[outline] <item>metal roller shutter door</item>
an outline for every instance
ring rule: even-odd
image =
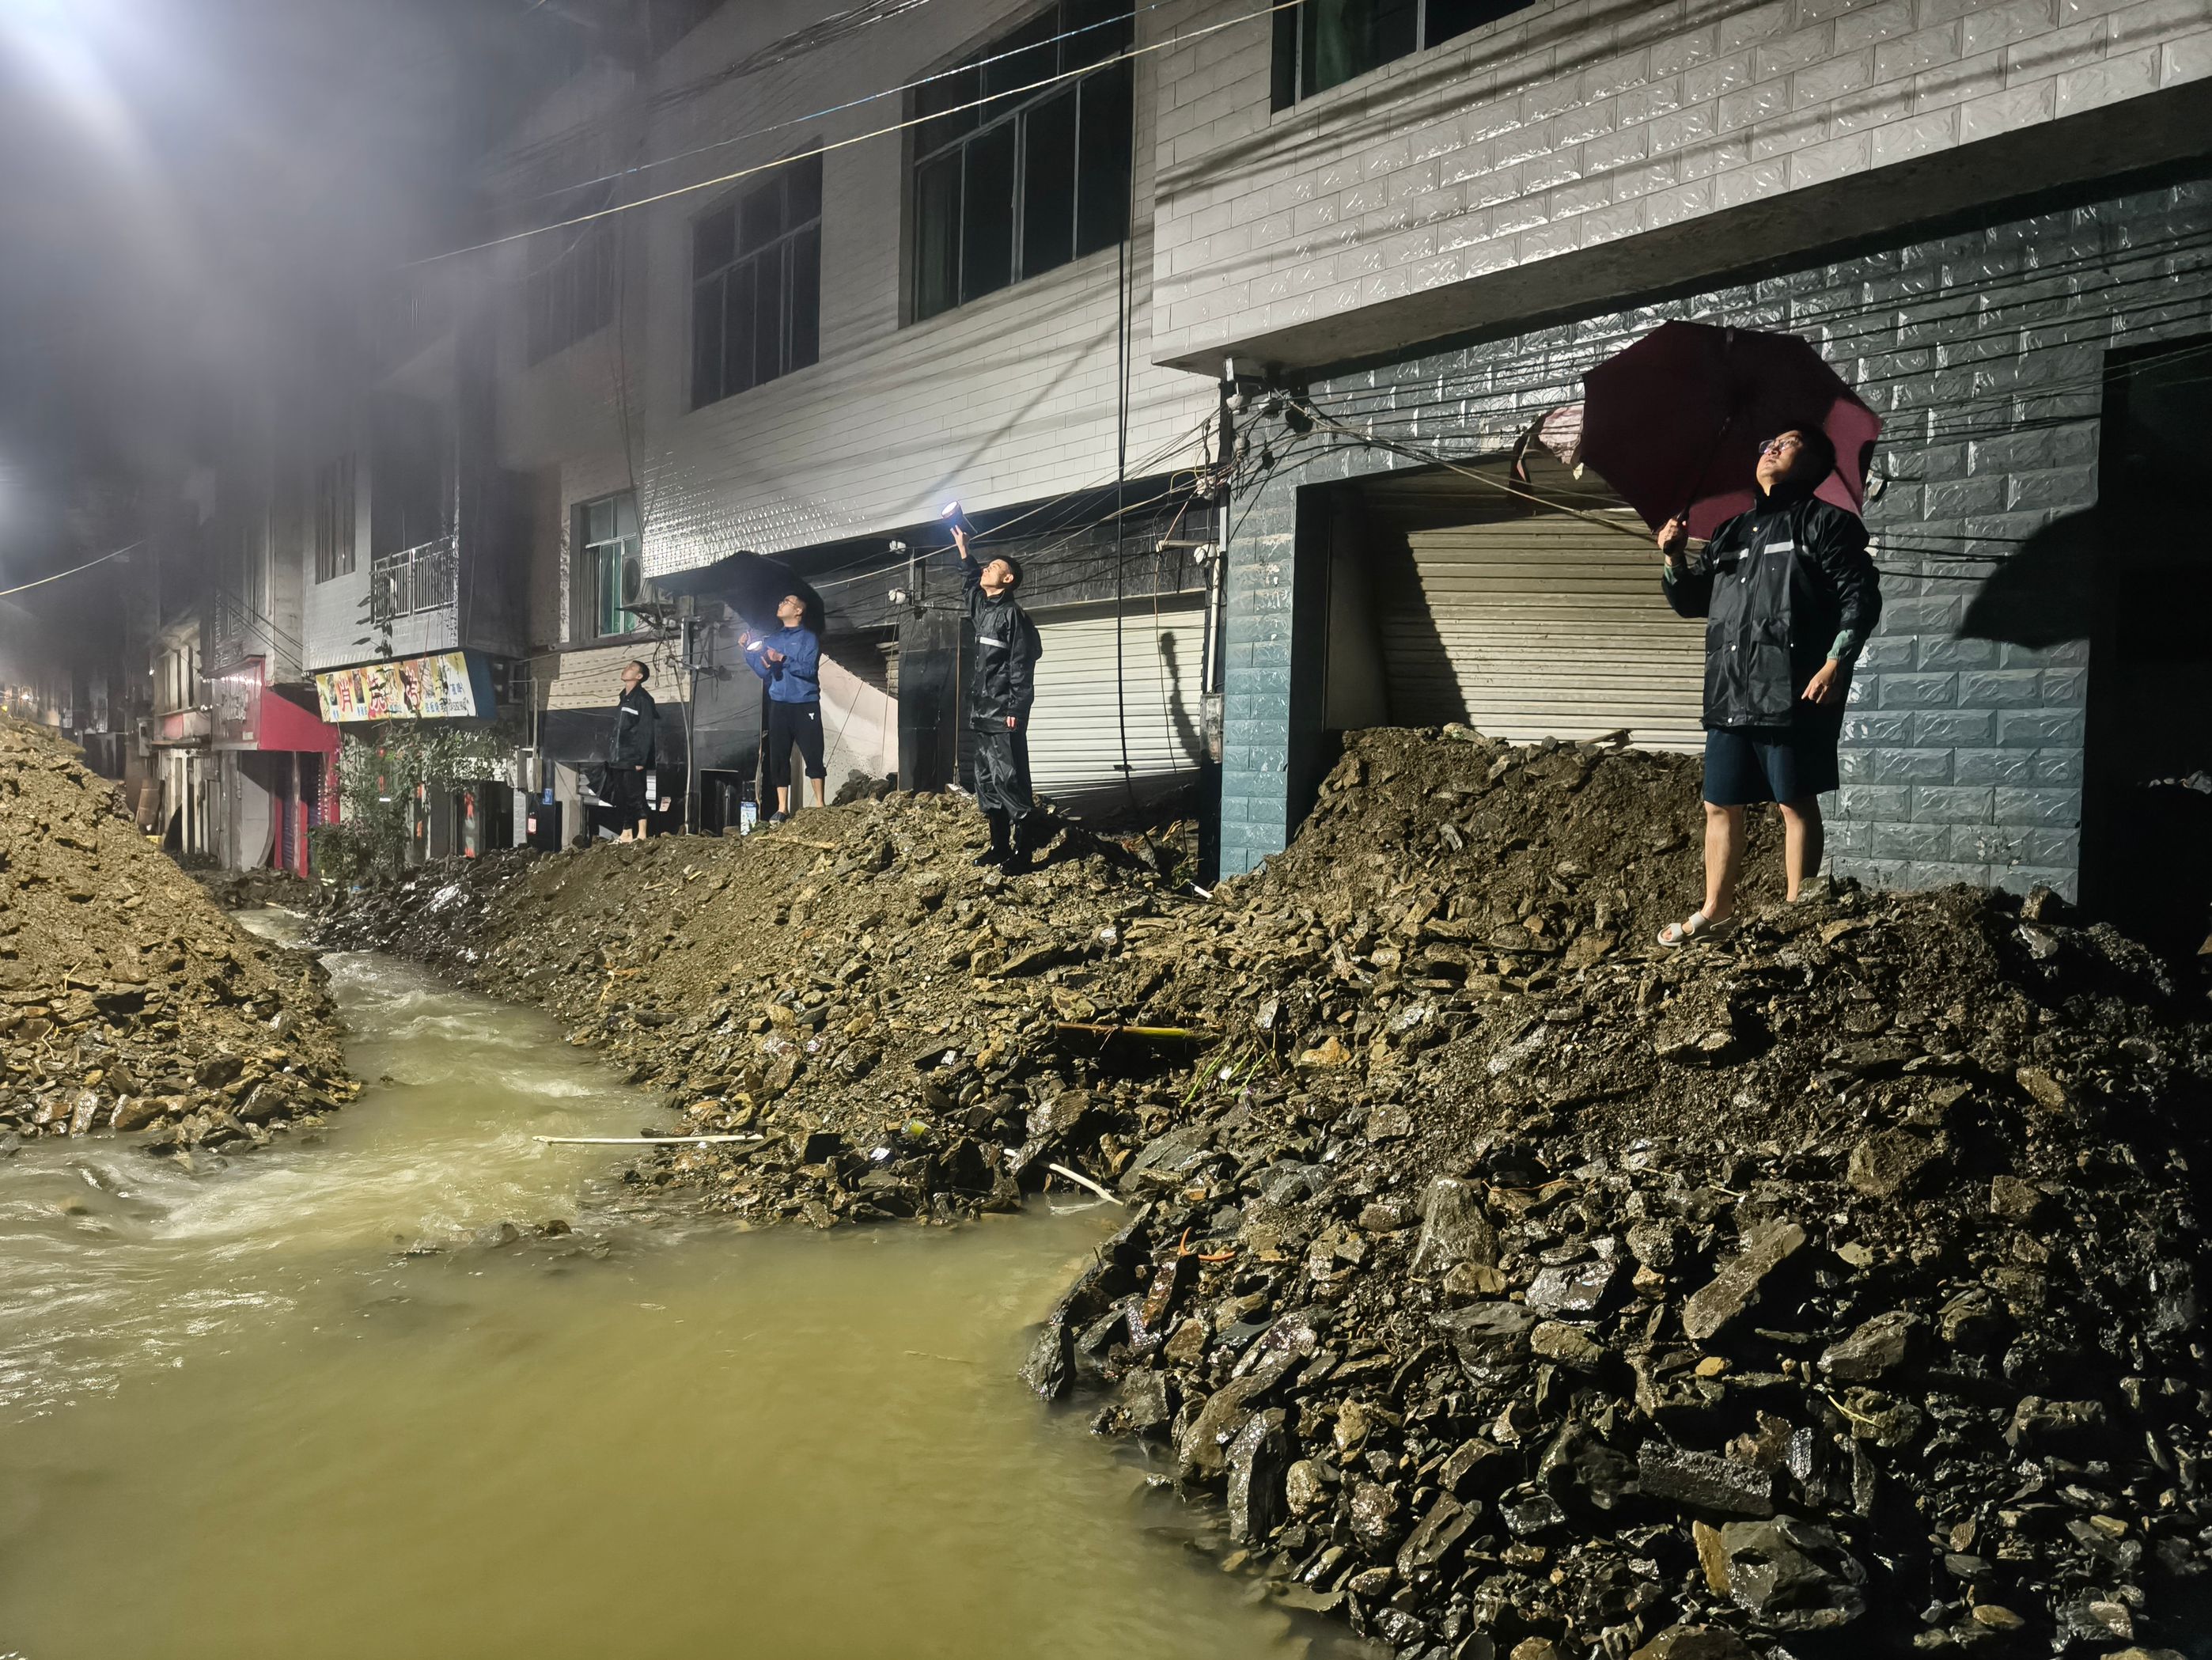
[[[1573,517],[1558,514],[1408,532],[1410,559],[1377,595],[1393,720],[1407,726],[1433,726],[1461,719],[1488,735],[1516,740],[1589,739],[1626,728],[1633,743],[1651,749],[1702,748],[1703,629],[1675,615],[1662,595],[1656,558],[1650,545]]]
[[[1203,604],[1180,600],[1155,608],[1150,599],[1132,600],[1117,621],[1125,701],[1116,697],[1117,619],[1111,608],[1085,607],[1036,615],[1042,645],[1029,737],[1033,781],[1038,792],[1076,810],[1109,811],[1127,800],[1121,769],[1122,720],[1126,718],[1130,775],[1140,801],[1156,799],[1196,774],[1202,745],[1200,682]]]

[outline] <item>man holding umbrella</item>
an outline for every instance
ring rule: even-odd
[[[1759,447],[1753,506],[1720,526],[1694,563],[1688,556],[1688,526],[1678,516],[1658,532],[1665,596],[1678,615],[1706,619],[1705,806],[1706,892],[1703,907],[1658,935],[1662,946],[1720,938],[1733,928],[1747,805],[1774,800],[1784,822],[1787,893],[1793,902],[1822,857],[1822,826],[1817,796],[1838,786],[1838,749],[1851,666],[1881,615],[1881,600],[1864,526],[1856,514],[1814,495],[1838,465],[1835,446],[1820,426],[1809,423],[1782,432]]]

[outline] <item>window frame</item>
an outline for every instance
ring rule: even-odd
[[[1411,0],[1415,10],[1413,45],[1408,49],[1377,59],[1323,87],[1306,88],[1306,35],[1309,22],[1317,27],[1318,12],[1307,4],[1275,12],[1271,67],[1271,105],[1275,113],[1307,103],[1388,66],[1462,40],[1533,6],[1534,0]],[[1458,9],[1470,7],[1484,14],[1439,33],[1437,9],[1448,5]],[[1363,0],[1371,6],[1378,0]]]
[[[524,286],[523,320],[525,366],[533,368],[605,330],[614,320],[620,280],[618,245],[615,226],[603,220],[587,226],[574,241],[526,276]]]
[[[905,165],[905,267],[901,311],[908,325],[941,316],[1128,241],[1133,228],[1130,196],[1135,162],[1135,76],[1127,53],[1134,44],[1134,15],[1121,9],[1127,0],[1049,0],[931,76],[908,98],[909,130]],[[1032,264],[1029,132],[1033,121],[1065,97],[1071,104],[1073,165],[1066,206],[1068,253]],[[967,197],[969,151],[1002,134],[1011,135],[1005,278],[970,289],[968,278],[970,234]],[[1103,96],[1119,105],[1124,155],[1102,181],[1111,185],[1114,234],[1100,237],[1086,230],[1085,158],[1093,149],[1085,143],[1088,100]],[[956,157],[951,222],[945,236],[951,251],[950,298],[933,304],[926,173]],[[964,112],[964,122],[933,135],[933,122],[962,120],[957,106],[980,98],[992,99],[981,109]],[[1054,51],[1051,64],[1024,64],[1014,53],[1041,50],[1048,42]],[[993,89],[994,77],[1034,90]],[[1102,14],[1086,25],[1076,7]],[[928,106],[939,99],[951,107],[938,112]]]
[[[821,247],[824,214],[823,151],[818,143],[785,158],[766,178],[727,193],[690,221],[689,409],[696,411],[819,364],[821,338]],[[753,373],[740,384],[731,385],[729,295],[742,274],[745,292],[753,296]],[[758,374],[759,277],[773,261],[778,278],[778,368],[765,376]],[[750,248],[744,246],[746,210],[772,195],[777,198],[780,229]],[[702,273],[701,241],[712,222],[728,216],[731,252],[718,264]],[[709,285],[714,294],[716,370],[710,380],[705,373],[708,354],[702,319]],[[812,211],[809,218],[794,219],[794,196],[801,207],[811,194]],[[811,275],[811,296],[803,307],[798,296]],[[799,320],[811,311],[811,329],[802,330]]]
[[[357,569],[357,472],[355,455],[349,451],[317,467],[313,481],[313,544],[314,581],[319,585],[354,575]]]
[[[574,503],[572,512],[574,555],[571,561],[570,634],[573,642],[584,645],[625,639],[635,635],[645,624],[619,603],[621,564],[625,556],[641,556],[641,526],[634,491],[624,489]],[[629,620],[612,631],[602,629],[605,567],[610,550],[614,558],[613,617]],[[613,534],[605,539],[592,539],[592,514],[599,508],[611,510]],[[623,508],[628,508],[629,529],[623,529]]]

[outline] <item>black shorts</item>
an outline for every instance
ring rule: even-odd
[[[806,777],[817,780],[826,778],[824,748],[820,702],[785,702],[770,700],[767,741],[768,781],[772,788],[787,788],[790,785],[789,756],[794,742],[799,749]]]
[[[1842,722],[1841,705],[1832,710],[1810,706],[1788,727],[1709,728],[1705,758],[1703,798],[1712,806],[1736,806],[1767,802],[1800,802],[1838,787],[1838,751]]]

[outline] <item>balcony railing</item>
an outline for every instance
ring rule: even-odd
[[[449,535],[417,546],[374,557],[370,575],[370,604],[372,621],[380,623],[453,605],[457,599],[457,549],[455,537]]]

